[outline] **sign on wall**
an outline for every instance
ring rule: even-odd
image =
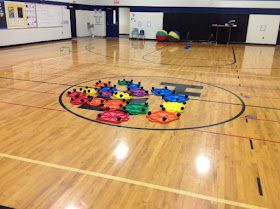
[[[6,15],[7,21],[8,29],[21,28],[27,28],[26,13],[25,3],[17,2],[5,2]]]
[[[0,0],[0,29],[6,29],[7,27],[6,17],[5,10],[4,2],[1,2]]]
[[[93,17],[94,21],[93,22],[94,25],[99,25],[103,24],[103,20],[104,16],[103,18],[103,13],[101,9],[97,10],[94,10]]]
[[[26,3],[26,12],[27,26],[28,28],[32,28],[37,27],[37,23],[36,8],[36,4],[34,3]]]

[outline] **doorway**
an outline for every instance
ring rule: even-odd
[[[119,37],[119,8],[117,7],[107,7],[106,12],[106,36],[109,37]]]

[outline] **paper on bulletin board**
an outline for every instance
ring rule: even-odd
[[[94,10],[93,19],[94,20],[93,23],[95,25],[102,25],[104,21],[103,22],[104,16],[104,12],[101,10]]]
[[[0,0],[0,29],[6,29],[7,27],[6,16],[5,12],[5,8],[4,1],[2,1]]]
[[[9,2],[5,1],[6,17],[7,21],[8,29],[23,28],[27,28],[26,13],[25,3],[17,2]]]
[[[26,9],[26,14],[27,26],[28,28],[32,28],[37,27],[37,23],[36,8],[36,4],[34,3],[25,3]]]

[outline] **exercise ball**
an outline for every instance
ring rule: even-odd
[[[165,30],[161,30],[157,32],[156,37],[157,41],[161,42],[169,40],[168,39],[168,35],[166,31]]]
[[[179,35],[173,31],[170,31],[168,35],[168,36],[169,41],[179,41],[180,39]]]

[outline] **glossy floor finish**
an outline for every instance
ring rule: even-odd
[[[185,43],[158,43],[151,41],[135,41],[124,39],[86,39],[80,39],[29,45],[0,49],[0,123],[0,205],[17,208],[40,209],[47,208],[64,209],[195,209],[280,208],[280,48],[271,46],[194,44],[190,50],[184,50]],[[197,86],[201,88],[188,88],[186,91],[200,93],[199,98],[191,95],[181,119],[165,126],[152,123],[143,116],[134,116],[120,127],[95,122],[96,111],[82,110],[69,104],[69,100],[62,91],[83,85],[91,85],[102,78],[114,82],[122,78],[132,79],[143,82],[144,87],[149,88],[162,82],[170,82]],[[156,111],[160,103],[152,95],[150,101],[152,110]]]

